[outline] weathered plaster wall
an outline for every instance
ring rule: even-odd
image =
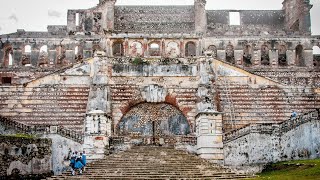
[[[303,159],[315,158],[319,157],[320,143],[318,139],[317,139],[320,132],[320,124],[319,120],[314,120],[301,125],[283,134],[284,129],[278,129],[277,130],[278,126],[265,125],[266,129],[266,132],[260,131],[252,132],[249,134],[230,141],[224,143],[225,164],[231,166],[241,166],[256,165],[265,164],[269,162],[275,162],[279,161]]]
[[[6,178],[6,176],[14,176],[15,174],[26,175],[32,174],[34,175],[39,174],[37,175],[45,174],[50,175],[52,169],[51,162],[51,140],[47,139],[24,138],[20,138],[7,136],[0,136],[0,178]]]
[[[5,126],[1,121],[0,123],[0,135],[8,135],[15,134],[18,132],[12,128],[9,128]]]
[[[51,142],[50,146],[52,157],[50,160],[50,164],[55,175],[60,174],[66,171],[70,170],[69,163],[70,165],[70,160],[67,159],[69,151],[70,150],[73,152],[77,151],[79,153],[83,151],[83,149],[82,144],[78,143],[66,138],[56,134],[50,134],[48,135],[44,135],[43,138],[47,138],[51,139]]]

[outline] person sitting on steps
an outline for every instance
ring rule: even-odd
[[[74,165],[75,169],[78,169],[79,171],[80,176],[82,173],[82,169],[84,166],[82,163],[82,156],[77,154],[77,151],[76,154],[75,167]]]
[[[84,150],[83,153],[80,153],[81,157],[81,162],[83,165],[83,166],[82,170],[85,171],[86,161],[86,155]]]
[[[297,114],[293,109],[290,119],[293,119],[297,117]]]

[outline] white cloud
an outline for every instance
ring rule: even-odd
[[[62,15],[62,13],[58,11],[54,10],[48,10],[48,16],[51,17],[60,18]]]
[[[7,18],[10,20],[13,20],[17,22],[18,22],[18,18],[17,18],[16,14],[13,14]]]

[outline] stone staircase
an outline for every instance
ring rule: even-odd
[[[228,169],[212,164],[194,155],[189,154],[186,152],[167,147],[137,146],[127,151],[111,155],[102,160],[88,164],[85,172],[81,175],[71,176],[69,171],[63,174],[64,175],[54,176],[47,180],[77,179],[244,179],[252,176],[249,176],[232,172]]]
[[[32,87],[14,86],[0,86],[0,115],[8,118],[14,121],[33,126],[60,126],[80,132],[83,132],[83,121],[86,113],[86,109],[90,87],[83,85],[66,85],[55,84],[51,85],[45,85]]]
[[[312,111],[320,107],[320,96],[316,94],[306,92],[302,92],[298,89],[283,89],[273,85],[253,87],[249,85],[235,82],[230,82],[228,85],[228,92],[225,91],[225,84],[219,84],[218,87],[221,111],[226,112],[223,117],[224,125],[225,130],[237,129],[249,124],[270,123],[278,123],[287,120],[290,116],[293,110],[294,110],[301,114]],[[234,119],[231,118],[228,104],[230,100],[231,99],[234,108],[233,113]],[[235,126],[231,125],[235,122]]]

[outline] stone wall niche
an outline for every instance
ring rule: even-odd
[[[197,153],[200,157],[208,160],[216,164],[223,164],[224,157],[223,146],[222,135],[223,137],[222,128],[222,114],[217,112],[200,112],[196,117],[196,121],[197,143]]]
[[[104,157],[106,146],[108,146],[108,140],[110,135],[111,137],[111,118],[110,118],[106,115],[104,111],[99,110],[95,110],[88,113],[87,112],[85,123],[85,134],[83,148],[86,152],[88,155],[87,159],[90,161],[99,159],[103,159]]]
[[[235,59],[235,55],[234,48],[230,43],[229,45],[227,45],[225,52],[226,61],[230,63],[235,64],[235,60],[239,60],[237,59]]]
[[[187,42],[185,46],[185,57],[191,57],[196,56],[196,45],[195,43],[190,41],[191,42]]]
[[[305,62],[304,49],[302,45],[297,45],[295,49],[295,63],[296,65],[302,67],[300,66],[305,66]]]
[[[251,66],[252,64],[253,50],[251,46],[249,45],[245,45],[243,53],[243,62],[245,66]]]
[[[261,64],[264,65],[270,65],[270,62],[269,49],[267,45],[262,45],[261,48]]]
[[[286,66],[288,65],[287,56],[287,49],[285,45],[280,45],[278,49],[278,62],[279,66]]]

